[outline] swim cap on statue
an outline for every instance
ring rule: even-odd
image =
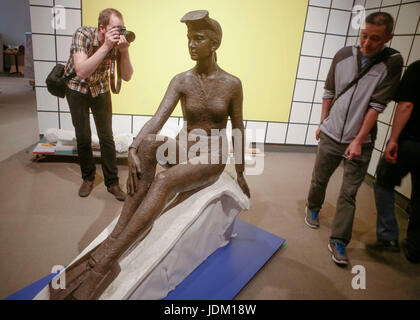
[[[186,13],[181,19],[181,23],[186,23],[188,30],[213,30],[220,44],[222,36],[222,30],[220,24],[215,20],[210,18],[208,10],[197,10]]]

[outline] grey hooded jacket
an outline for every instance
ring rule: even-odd
[[[360,80],[335,101],[328,114],[320,126],[321,131],[339,143],[350,143],[354,140],[361,128],[368,108],[372,108],[381,113],[393,98],[396,92],[402,72],[403,60],[401,54],[394,49],[390,49],[391,53],[387,59],[374,65]],[[324,87],[323,99],[332,99],[342,91],[357,75],[361,69],[361,54],[358,46],[349,46],[341,49],[337,52],[333,60]],[[364,143],[372,142],[374,139],[370,133]]]

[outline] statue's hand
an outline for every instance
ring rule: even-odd
[[[237,173],[237,181],[240,187],[245,194],[250,198],[250,191],[246,181],[244,177],[243,173]]]
[[[131,195],[132,195],[136,192],[138,187],[138,183],[140,179],[141,173],[140,165],[140,161],[135,148],[130,148],[128,152],[128,164],[129,172],[127,182],[127,193]]]

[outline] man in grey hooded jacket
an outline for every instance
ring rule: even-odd
[[[357,192],[365,176],[370,160],[376,134],[376,122],[379,113],[383,112],[387,105],[393,98],[400,79],[403,63],[402,57],[398,51],[385,47],[386,43],[392,39],[394,22],[392,16],[384,12],[375,12],[366,17],[365,23],[360,34],[360,46],[344,47],[337,52],[332,63],[325,83],[320,126],[316,133],[316,137],[319,142],[305,213],[305,223],[312,228],[319,228],[319,213],[325,198],[325,193],[329,179],[343,159],[344,167],[343,181],[338,201],[328,248],[332,253],[332,260],[338,264],[345,265],[349,263],[345,248],[351,239],[355,208],[355,200]],[[366,74],[343,94],[336,98],[350,82],[361,72],[373,64]],[[377,62],[379,55],[385,56],[383,50],[386,50],[386,57]]]

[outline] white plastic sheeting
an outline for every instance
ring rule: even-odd
[[[46,129],[45,136],[46,140],[51,143],[56,143],[60,146],[74,146],[75,150],[77,147],[75,132],[71,130],[67,130],[52,128]],[[116,150],[119,153],[127,152],[129,147],[133,141],[133,135],[126,133],[121,133],[117,134],[114,134],[114,139]],[[98,135],[92,133],[92,147],[98,149],[100,147]]]

